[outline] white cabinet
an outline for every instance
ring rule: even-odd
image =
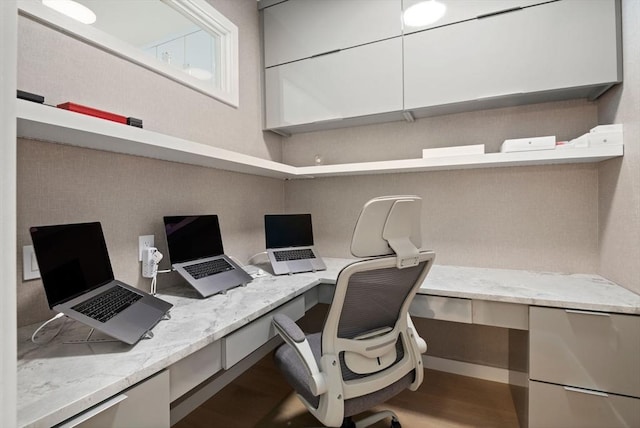
[[[305,313],[305,296],[300,296],[295,299],[285,304],[227,336],[222,339],[222,355],[223,359],[222,364],[226,371],[271,339],[277,334],[272,324],[273,317],[277,314],[283,314],[295,321],[301,318]]]
[[[477,18],[506,12],[517,8],[521,8],[543,3],[548,0],[442,0],[437,1],[446,7],[444,16],[435,22],[425,25],[407,25],[406,20],[404,26],[404,34],[407,34],[423,30],[442,26]],[[424,2],[424,0],[403,0],[403,13],[412,7]]]
[[[401,6],[400,0],[325,0],[319,1],[297,0],[289,0],[264,9],[263,13],[264,27],[264,54],[265,68],[333,51],[352,47],[394,37],[401,36],[401,24],[399,17]]]
[[[129,427],[146,428],[170,427],[169,387],[169,371],[163,371],[139,383],[118,395],[95,406],[59,425],[60,428],[80,427],[85,428]]]
[[[300,61],[290,63],[266,69],[265,81],[266,93],[266,129],[280,128],[322,121],[328,121],[400,110],[402,109],[402,41],[400,37],[395,38]]]
[[[617,21],[619,4],[614,0],[562,0],[429,30],[404,36],[404,83],[405,109],[418,109],[455,104],[487,101],[504,98],[517,102],[540,101],[534,94],[543,94],[541,98],[596,96],[608,86],[621,80]]]
[[[620,0],[439,0],[447,5],[447,12],[441,20],[427,26],[402,28],[402,10],[414,5],[418,0],[390,1],[325,0],[321,1],[290,0],[263,9],[265,78],[265,128],[285,132],[299,132],[402,119],[406,111],[421,117],[480,109],[575,98],[596,98],[613,85],[622,81],[620,30]]]
[[[576,426],[588,426],[627,427],[640,426],[640,335],[640,316],[573,310],[531,307],[529,339],[530,355],[529,428],[552,426],[563,427]]]

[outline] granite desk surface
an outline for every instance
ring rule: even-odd
[[[88,328],[79,323],[61,318],[48,325],[38,340],[46,340],[62,326],[62,331],[47,344],[35,345],[29,339],[39,324],[20,328],[18,332],[18,426],[44,427],[57,424],[113,396],[223,337],[321,283],[335,284],[339,271],[354,260],[326,258],[327,271],[275,277],[267,273],[246,286],[233,289],[224,294],[202,299],[187,285],[160,290],[159,296],[173,304],[170,320],[162,321],[153,329],[154,338],[130,346],[117,342],[66,345],[64,341],[82,339],[88,332]],[[640,315],[640,296],[596,275],[569,275],[554,273],[434,265],[420,290],[421,294],[622,313]]]

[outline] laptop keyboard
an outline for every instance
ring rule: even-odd
[[[279,262],[284,261],[289,261],[305,259],[312,259],[316,257],[311,249],[297,249],[293,250],[274,251],[275,260]]]
[[[144,296],[123,287],[117,286],[102,293],[87,301],[72,307],[76,311],[81,313],[100,322],[106,322]]]
[[[226,271],[232,270],[234,267],[225,260],[221,258],[183,267],[194,279],[199,279]]]

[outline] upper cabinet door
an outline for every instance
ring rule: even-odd
[[[265,69],[266,115],[266,129],[274,129],[317,122],[331,121],[402,110],[402,37],[390,39],[313,58]]]
[[[446,7],[445,12],[441,18],[434,22],[422,25],[409,25],[409,22],[404,22],[404,34],[407,34],[427,29],[451,24],[494,14],[502,13],[516,8],[520,8],[548,2],[550,0],[444,0],[435,0]],[[414,10],[423,7],[419,4],[426,4],[425,0],[402,0],[403,13],[415,6]]]
[[[264,46],[265,68],[333,51],[391,38],[401,35],[401,0],[291,0],[263,9],[264,26]]]
[[[614,0],[561,0],[488,17],[436,28],[404,36],[404,83],[405,109],[444,105],[512,96],[520,94],[550,93],[577,87],[584,92],[581,96],[591,96],[598,86],[605,87],[621,80],[621,71],[617,21],[619,3]]]

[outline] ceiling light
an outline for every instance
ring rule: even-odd
[[[42,0],[42,4],[84,24],[93,24],[96,20],[96,15],[92,10],[85,6],[72,0]]]
[[[446,11],[446,5],[434,0],[429,0],[427,1],[423,1],[413,5],[406,9],[403,14],[403,20],[405,25],[411,27],[420,27],[432,24],[441,19],[444,15]]]

